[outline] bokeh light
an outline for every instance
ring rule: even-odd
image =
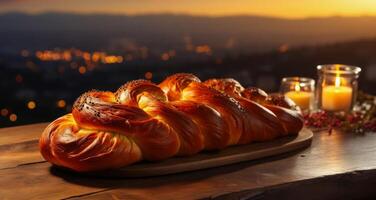
[[[152,79],[153,74],[151,73],[153,72],[146,72],[145,74],[145,78],[149,80]]]
[[[36,108],[36,104],[35,101],[29,101],[27,104],[28,109],[30,109],[31,110]]]
[[[1,109],[1,112],[0,112],[2,116],[7,116],[9,114],[9,110],[5,108]]]
[[[65,100],[60,99],[62,100],[57,101],[57,105],[59,108],[63,108],[67,105],[66,104]]]
[[[16,114],[12,114],[9,116],[9,120],[13,122],[17,121],[17,117],[18,118]]]
[[[86,67],[84,66],[80,66],[79,69],[79,73],[81,74],[85,74],[86,72]]]

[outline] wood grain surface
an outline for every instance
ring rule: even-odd
[[[376,193],[375,189],[370,189],[370,184],[374,186],[376,174],[376,134],[357,135],[350,133],[334,132],[330,134],[324,131],[316,132],[310,148],[267,158],[214,168],[183,173],[145,178],[95,178],[72,173],[52,167],[39,156],[37,143],[38,138],[46,124],[37,124],[28,126],[0,129],[0,199],[235,199],[272,199],[277,196],[281,199],[303,196],[307,199],[340,199],[344,197],[355,199],[369,198]]]

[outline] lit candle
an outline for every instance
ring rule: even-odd
[[[347,111],[351,108],[352,96],[353,91],[351,87],[345,86],[341,86],[341,80],[338,74],[337,75],[335,79],[335,85],[333,86],[324,86],[322,92],[322,107],[324,110],[333,111]]]
[[[313,93],[311,92],[301,91],[299,82],[298,84],[297,82],[295,85],[295,91],[290,91],[285,93],[285,97],[286,96],[295,102],[302,110],[306,110],[310,108],[311,102],[312,99],[313,101]]]

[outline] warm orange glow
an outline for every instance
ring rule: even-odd
[[[44,50],[36,51],[35,55],[39,60],[44,61],[64,61],[68,62],[72,60],[73,57],[80,59],[82,59],[87,63],[92,62],[96,63],[101,62],[105,64],[122,63],[124,59],[122,56],[112,55],[108,55],[104,52],[96,52],[92,53],[83,51],[78,49],[70,49],[62,50],[56,49],[58,50]]]
[[[288,44],[284,44],[282,45],[278,48],[278,50],[279,52],[284,53],[288,51],[289,49],[289,45]]]
[[[200,45],[202,46],[197,46],[195,50],[197,52],[195,53],[204,54],[210,55],[212,51],[209,45]]]
[[[99,61],[101,57],[101,53],[99,52],[94,52],[92,55],[92,61],[95,62],[99,62]]]
[[[342,15],[347,16],[376,15],[376,1],[372,0],[359,0],[355,1],[347,0],[284,0],[257,0],[252,1],[248,0],[234,0],[230,1],[226,0],[207,1],[197,0],[163,0],[154,1],[150,0],[134,1],[112,1],[111,4],[107,4],[100,0],[91,0],[90,4],[78,3],[75,1],[32,1],[32,7],[29,1],[14,1],[9,4],[0,5],[0,11],[4,12],[15,11],[24,11],[33,13],[51,11],[67,12],[86,13],[93,13],[97,12],[115,14],[131,14],[154,13],[184,13],[194,15],[208,15],[213,16],[236,15],[248,14],[249,15],[262,15],[283,17],[292,18],[299,18],[316,16],[325,16]]]
[[[2,116],[4,116],[4,117],[8,115],[9,114],[9,110],[5,108],[2,108],[4,109],[0,109],[2,110],[0,111]]]
[[[64,100],[60,100],[57,102],[57,106],[60,108],[64,108],[66,106],[66,102]]]
[[[145,74],[145,78],[149,80],[152,79],[153,74],[151,73],[153,72],[146,72]]]
[[[91,54],[87,52],[84,52],[83,55],[84,60],[89,61],[91,60]]]
[[[37,58],[43,61],[54,61],[63,60],[64,56],[64,53],[59,51],[56,51],[46,50],[44,51],[37,51],[35,54]]]
[[[12,114],[9,116],[9,120],[13,122],[15,122],[17,119],[17,115],[16,114]]]
[[[117,61],[118,63],[122,63],[123,61],[123,57],[121,56],[117,56]]]
[[[63,53],[63,57],[62,55],[63,59],[63,60],[67,61],[71,61],[72,57],[71,52],[67,50],[66,49]]]
[[[104,59],[104,63],[109,64],[117,63],[121,63],[123,62],[123,58],[122,56],[108,55],[110,56],[105,56]]]
[[[27,104],[28,109],[30,109],[31,110],[36,108],[36,103],[33,101],[29,101]]]
[[[82,67],[80,73],[83,74],[88,70],[92,70],[96,65],[101,63],[106,64],[113,64],[122,63],[125,61],[130,61],[136,59],[140,58],[142,59],[146,59],[148,55],[148,49],[145,47],[140,47],[136,46],[132,51],[132,52],[125,55],[124,56],[120,55],[110,55],[103,51],[96,51],[92,53],[83,51],[79,49],[74,49],[76,48],[61,50],[63,49],[47,50],[40,50],[35,52],[35,56],[42,61],[59,61],[71,62],[70,67],[75,70],[78,66],[77,62],[78,63],[83,63],[80,61],[84,61],[87,66],[85,71]],[[176,54],[175,50],[171,50],[166,53],[171,57],[175,56]],[[72,60],[78,60],[72,62]]]
[[[79,69],[78,69],[80,74],[83,74],[87,72],[85,71],[87,71],[85,66],[80,66]]]
[[[353,95],[353,89],[350,87],[346,86],[346,84],[345,79],[340,77],[340,66],[342,65],[336,65],[336,73],[335,82],[334,86],[330,85],[323,87],[322,96],[322,107],[324,110],[333,111],[348,111],[351,107]]]

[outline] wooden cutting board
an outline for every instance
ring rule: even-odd
[[[313,134],[311,130],[304,128],[297,136],[286,137],[268,142],[253,143],[248,145],[243,145],[230,147],[220,151],[202,152],[196,155],[188,157],[174,157],[164,161],[156,162],[142,162],[129,166],[115,170],[97,172],[86,174],[91,176],[106,177],[144,177],[164,175],[185,172],[216,167],[247,161],[263,158],[288,152],[300,149],[311,145]]]

